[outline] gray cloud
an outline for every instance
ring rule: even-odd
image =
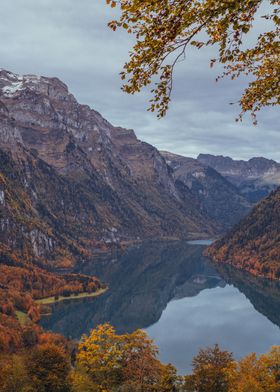
[[[238,106],[228,104],[237,101],[246,82],[241,80],[232,82],[227,79],[216,84],[215,79],[220,69],[209,69],[209,58],[216,56],[213,48],[200,51],[193,49],[189,52],[186,61],[179,64],[176,74],[173,102],[167,117],[159,121],[155,115],[146,111],[149,94],[147,90],[138,95],[128,96],[120,90],[121,82],[118,75],[132,45],[132,39],[120,31],[114,33],[107,28],[107,22],[115,16],[115,11],[106,6],[103,0],[84,0],[80,2],[73,0],[12,0],[0,0],[2,17],[0,29],[0,67],[20,73],[32,73],[50,76],[57,76],[68,84],[69,88],[81,103],[87,103],[116,125],[134,128],[138,137],[155,145],[159,148],[190,156],[196,156],[199,152],[229,155],[238,158],[246,159],[261,155],[280,160],[279,144],[280,140],[278,109],[268,109],[260,114],[258,127],[254,127],[248,117],[242,124],[234,122],[239,110]],[[260,25],[256,29],[257,34],[261,29]]]

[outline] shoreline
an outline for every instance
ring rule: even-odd
[[[73,294],[69,296],[60,296],[56,299],[55,296],[47,297],[39,299],[36,299],[34,302],[39,305],[49,305],[69,300],[75,300],[87,298],[96,297],[100,296],[108,290],[108,287],[97,290],[96,292],[88,293],[84,293],[76,294],[78,295]]]

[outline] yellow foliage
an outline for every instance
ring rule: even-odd
[[[136,36],[136,42],[130,55],[130,60],[125,64],[121,77],[125,82],[123,89],[126,93],[134,94],[153,82],[154,76],[159,77],[151,90],[153,94],[149,110],[158,112],[159,117],[164,116],[168,108],[173,85],[174,68],[179,61],[185,59],[187,48],[191,45],[198,49],[215,44],[219,49],[218,59],[210,59],[211,68],[217,61],[224,65],[224,72],[221,77],[229,75],[232,80],[242,75],[251,75],[251,80],[239,102],[242,108],[241,119],[243,113],[249,111],[252,115],[255,123],[255,113],[263,107],[279,105],[280,101],[280,48],[279,39],[280,33],[279,0],[269,0],[265,4],[264,0],[230,0],[222,2],[218,0],[176,0],[172,1],[152,0],[120,0],[121,17],[108,24],[115,31],[119,27]],[[251,32],[258,9],[264,2],[268,11],[262,18],[268,20],[272,26],[271,30],[260,34],[253,46],[243,45],[247,34]],[[116,7],[116,1],[107,0],[111,7]]]
[[[112,390],[112,388],[121,385],[125,385],[129,388],[142,386],[143,390],[147,391],[151,390],[159,381],[161,377],[163,368],[156,357],[157,353],[157,349],[152,340],[148,338],[145,332],[138,330],[130,334],[118,335],[110,324],[105,324],[99,326],[91,332],[89,337],[84,336],[78,350],[77,359],[78,366],[83,369],[93,383],[98,386],[98,392],[107,392]]]
[[[233,382],[231,384],[229,392],[278,392],[280,389],[280,346],[276,347],[273,347],[269,353],[257,357],[255,353],[249,355],[240,360],[235,373]]]

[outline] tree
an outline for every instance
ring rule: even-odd
[[[68,357],[61,347],[50,344],[46,344],[44,345],[38,346],[32,350],[27,359],[27,370],[31,385],[32,385],[34,392],[70,392],[70,384],[68,380],[68,376],[70,371],[70,366]]]
[[[169,387],[175,379],[174,368],[164,367],[156,357],[158,351],[152,340],[148,338],[144,331],[138,330],[130,334],[117,335],[113,327],[109,324],[104,324],[91,331],[90,337],[84,336],[82,342],[79,346],[77,356],[77,373],[73,375],[77,385],[81,384],[85,385],[84,390],[90,385],[93,391],[128,391],[153,392],[162,383],[165,387],[162,391],[171,392],[174,390]]]
[[[83,367],[79,366],[74,367],[76,368],[71,372],[70,377],[71,387],[71,391],[76,392],[99,392],[100,389],[98,385],[93,381],[92,380],[90,376]]]
[[[35,392],[30,385],[30,383],[25,365],[25,361],[23,356],[16,355],[4,355],[0,357],[0,370],[1,368],[0,377],[0,392]]]
[[[186,391],[205,392],[228,392],[234,370],[236,366],[231,353],[227,351],[221,351],[218,345],[216,345],[212,348],[207,348],[199,351],[199,353],[194,357],[192,362],[193,366],[193,372],[191,376],[187,376],[185,389]]]
[[[133,94],[140,91],[143,87],[152,84],[154,75],[158,79],[151,91],[153,95],[151,101],[150,111],[157,111],[159,117],[164,116],[169,106],[173,83],[174,68],[179,61],[185,58],[187,49],[191,45],[199,49],[206,46],[217,45],[219,49],[218,59],[211,59],[210,63],[212,67],[218,60],[224,67],[224,72],[221,76],[230,76],[233,80],[241,75],[250,75],[250,81],[239,102],[242,110],[240,116],[249,111],[256,120],[256,112],[265,106],[272,106],[280,104],[280,50],[279,37],[280,33],[279,0],[229,0],[222,2],[218,0],[106,0],[113,8],[119,3],[121,10],[120,18],[109,23],[110,27],[114,30],[120,26],[136,36],[136,42],[130,55],[130,60],[125,64],[121,77],[126,81],[122,88],[125,92]],[[262,4],[267,4],[267,14],[262,17],[272,24],[271,28],[259,35],[254,45],[250,48],[245,39],[251,31],[256,14]]]
[[[92,382],[95,383],[96,387],[106,391],[112,386],[119,385],[122,379],[121,368],[122,353],[121,348],[121,337],[116,334],[114,328],[108,324],[98,326],[96,329],[92,330],[89,337],[84,336],[82,342],[79,346],[77,356],[77,364],[89,377]]]
[[[182,383],[182,377],[178,377],[176,369],[173,365],[169,364],[167,365],[162,365],[162,369],[160,381],[158,385],[158,389],[157,390],[161,392],[172,392],[181,391]]]
[[[259,357],[254,353],[250,354],[239,361],[234,377],[229,388],[229,392],[279,392],[280,388],[280,346],[276,347],[273,347],[270,352]]]
[[[278,388],[279,391],[280,389],[280,346],[273,346],[268,354],[263,355],[259,358],[265,363],[266,368],[277,384]]]
[[[156,358],[158,351],[152,340],[148,338],[145,332],[141,330],[136,330],[135,332],[123,336],[124,345],[123,348],[123,359],[122,363],[123,369],[124,382],[130,385],[132,390],[139,386],[139,391],[152,391],[154,387],[159,381],[161,378],[161,372],[162,370],[160,362]]]

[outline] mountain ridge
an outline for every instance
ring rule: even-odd
[[[248,213],[251,208],[251,204],[240,194],[236,186],[230,182],[214,169],[207,165],[203,164],[196,159],[190,158],[164,151],[161,151],[162,156],[166,159],[167,164],[173,169],[176,180],[183,182],[191,191],[195,197],[201,202],[207,213],[219,226],[221,231],[225,231],[231,228],[242,218]]]
[[[133,130],[113,126],[97,112],[86,105],[79,104],[63,82],[56,78],[32,75],[19,75],[0,69],[0,150],[2,183],[0,187],[1,241],[19,254],[24,251],[26,255],[40,265],[48,265],[52,268],[69,268],[79,261],[83,262],[92,257],[95,251],[101,252],[125,243],[153,238],[184,239],[209,238],[228,230],[249,212],[251,205],[237,186],[210,166],[197,160],[166,152],[160,152],[153,146],[138,139]],[[6,200],[7,191],[11,199]],[[17,194],[10,190],[17,189]],[[21,201],[17,200],[21,194]]]
[[[24,196],[25,203],[15,203],[17,195],[1,204],[2,225],[1,236],[20,252],[28,242],[28,257],[35,257],[36,249],[41,249],[40,262],[44,259],[51,260],[51,265],[60,267],[75,264],[75,259],[84,260],[97,248],[101,250],[127,241],[158,237],[175,238],[188,238],[209,237],[215,233],[214,225],[190,191],[184,184],[176,184],[170,169],[156,148],[137,139],[133,131],[113,126],[97,112],[87,106],[79,104],[63,82],[56,78],[39,77],[32,75],[21,76],[2,70],[0,74],[0,148],[2,152],[2,160],[10,163],[6,167],[0,166],[3,179],[1,190],[4,200],[8,184]],[[36,219],[46,227],[44,232],[34,230]],[[64,250],[66,257],[60,257]],[[15,225],[9,224],[16,219]],[[52,243],[51,250],[48,243]]]
[[[256,203],[266,196],[280,185],[280,163],[273,160],[262,157],[253,157],[247,161],[243,160],[235,160],[229,157],[221,155],[217,156],[209,154],[199,154],[197,158],[199,162],[211,166],[229,181],[237,187],[242,195],[247,198],[248,201],[252,203]]]

